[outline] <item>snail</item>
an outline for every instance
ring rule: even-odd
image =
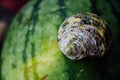
[[[59,47],[65,56],[69,58],[70,59],[75,60],[79,60],[86,57],[87,56],[103,56],[109,48],[111,44],[112,40],[111,39],[111,32],[109,27],[108,26],[107,22],[99,16],[95,15],[97,14],[89,13],[84,13],[82,14],[77,14],[70,17],[64,20],[62,24],[61,24],[59,29],[58,32],[58,36],[57,38]]]

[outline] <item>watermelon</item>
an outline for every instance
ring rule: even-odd
[[[12,23],[7,35],[4,45],[1,58],[2,63],[1,64],[1,80],[111,80],[119,80],[120,67],[119,63],[120,51],[119,35],[120,27],[119,18],[120,20],[119,12],[120,12],[118,3],[113,0],[74,0],[76,1],[70,0],[31,0],[16,16]],[[66,18],[75,14],[81,13],[85,13],[83,12],[91,12],[96,14],[104,18],[108,23],[113,35],[113,44],[111,48],[102,58],[96,57],[88,57],[81,60],[75,61],[76,60],[71,60],[64,56],[60,49],[59,49],[57,41],[57,36],[59,27],[65,18]]]

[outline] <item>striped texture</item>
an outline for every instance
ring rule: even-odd
[[[120,21],[120,17],[116,16],[120,11],[114,0],[74,0],[76,1],[70,0],[37,0],[39,1],[35,0],[34,1],[30,1],[19,13],[16,17],[11,26],[8,33],[4,46],[2,54],[2,70],[1,68],[2,79],[0,80],[84,80],[100,80],[109,79],[113,80],[115,78],[119,80],[119,76],[116,75],[120,72],[120,67],[118,64],[120,60],[119,59],[120,55],[119,52],[120,44],[118,41],[119,36],[118,36],[120,29],[119,27],[120,25],[118,21],[119,19]],[[83,12],[92,12],[97,14],[103,17],[110,25],[113,35],[113,42],[114,44],[109,54],[106,54],[102,59],[96,58],[87,58],[80,61],[73,61],[66,58],[59,49],[57,43],[57,32],[59,27],[61,23],[65,18],[77,13],[81,13]]]
[[[100,17],[92,13],[86,13],[82,14],[77,14],[66,19],[62,24],[59,29],[58,34],[58,40],[59,46],[61,50],[64,54],[65,55],[69,58],[75,60],[79,60],[85,57],[90,56],[103,56],[104,54],[108,49],[111,44],[111,34],[110,29],[109,29],[107,24],[106,21],[105,21]]]

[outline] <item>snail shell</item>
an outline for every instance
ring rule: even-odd
[[[105,20],[104,20],[95,14],[91,13],[85,13],[83,14],[78,14],[70,17],[65,20],[61,25],[58,32],[58,43],[61,50],[64,54],[65,55],[69,58],[73,60],[78,60],[83,58],[87,56],[102,56],[108,49],[111,43],[111,33]]]

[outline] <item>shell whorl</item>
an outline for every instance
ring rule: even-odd
[[[58,32],[58,43],[60,48],[64,54],[65,55],[69,58],[73,60],[78,60],[83,58],[87,56],[102,56],[106,51],[109,47],[111,43],[111,33],[106,22],[103,19],[96,15],[92,13],[87,13],[83,14],[78,14],[70,17],[65,20],[61,25]]]

